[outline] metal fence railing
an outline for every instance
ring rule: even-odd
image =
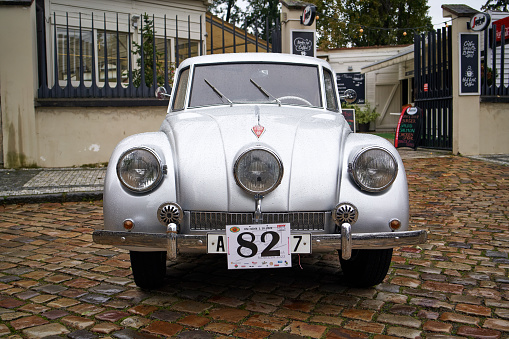
[[[502,97],[509,97],[509,67],[506,67],[506,64],[509,60],[506,60],[506,37],[504,33],[506,30],[505,24],[498,28],[496,24],[493,24],[490,30],[484,30],[484,46],[483,59],[481,62],[481,96]]]
[[[48,44],[44,33],[38,35],[39,61],[39,82],[38,99],[83,98],[153,98],[155,89],[163,85],[169,93],[175,69],[185,58],[211,53],[233,53],[249,51],[264,52],[280,52],[280,29],[278,23],[270,31],[271,43],[258,38],[258,34],[250,34],[209,14],[205,16],[205,25],[202,25],[202,16],[180,20],[177,15],[172,19],[145,15],[136,16],[124,15],[119,20],[119,14],[112,18],[111,14],[100,15],[75,13],[53,13],[50,38]],[[205,35],[202,31],[203,27],[211,30]],[[223,38],[212,40],[217,33]],[[168,37],[168,31],[172,31],[172,36]],[[203,36],[207,36],[207,41],[202,40]],[[258,33],[258,26],[253,30]],[[229,39],[224,39],[226,33]],[[207,44],[208,50],[204,51]]]

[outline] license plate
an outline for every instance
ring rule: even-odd
[[[290,224],[286,224],[228,225],[225,234],[208,234],[207,239],[207,252],[227,254],[228,260],[228,269],[235,269],[272,268],[287,267],[291,267],[291,254],[294,253],[300,254],[311,253],[311,234],[290,234]]]

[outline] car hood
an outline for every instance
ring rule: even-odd
[[[176,173],[178,201],[184,210],[242,212],[255,210],[254,197],[241,189],[234,180],[233,169],[237,157],[248,148],[257,146],[268,147],[277,153],[282,160],[284,172],[281,184],[262,199],[262,211],[269,212],[292,211],[323,211],[331,209],[337,203],[342,154],[344,140],[351,131],[341,114],[317,109],[271,105],[234,105],[198,109],[168,114],[161,128],[168,138],[172,146]],[[257,124],[265,128],[259,138],[252,130]]]

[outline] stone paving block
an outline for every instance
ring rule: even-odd
[[[44,338],[52,336],[57,336],[67,334],[71,332],[64,326],[58,323],[52,323],[48,324],[29,328],[22,331],[24,338],[35,339]]]
[[[395,249],[392,264],[385,282],[373,288],[362,289],[345,286],[336,252],[305,255],[294,268],[276,271],[261,270],[232,272],[225,269],[223,258],[182,256],[175,262],[168,262],[167,284],[158,290],[148,291],[138,289],[132,281],[128,251],[91,243],[91,232],[102,224],[102,202],[84,203],[7,205],[0,208],[0,334],[20,328],[13,338],[66,335],[70,338],[105,337],[118,338],[157,338],[165,335],[180,338],[262,337],[288,339],[309,337],[332,338],[415,338],[504,337],[509,331],[509,224],[506,219],[509,206],[508,168],[460,157],[404,160],[409,181],[411,229],[423,228],[429,230],[429,242]],[[27,319],[34,319],[26,329]],[[47,322],[38,325],[39,318]]]

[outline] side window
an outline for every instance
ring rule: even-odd
[[[189,68],[185,68],[181,73],[179,77],[177,87],[176,86],[175,96],[172,107],[172,111],[175,111],[184,109],[185,105],[185,100],[187,87],[189,79]]]
[[[333,75],[332,74],[328,69],[324,69],[324,81],[325,85],[326,99],[327,109],[335,111],[338,111],[338,101],[336,95],[336,91],[334,87]]]

